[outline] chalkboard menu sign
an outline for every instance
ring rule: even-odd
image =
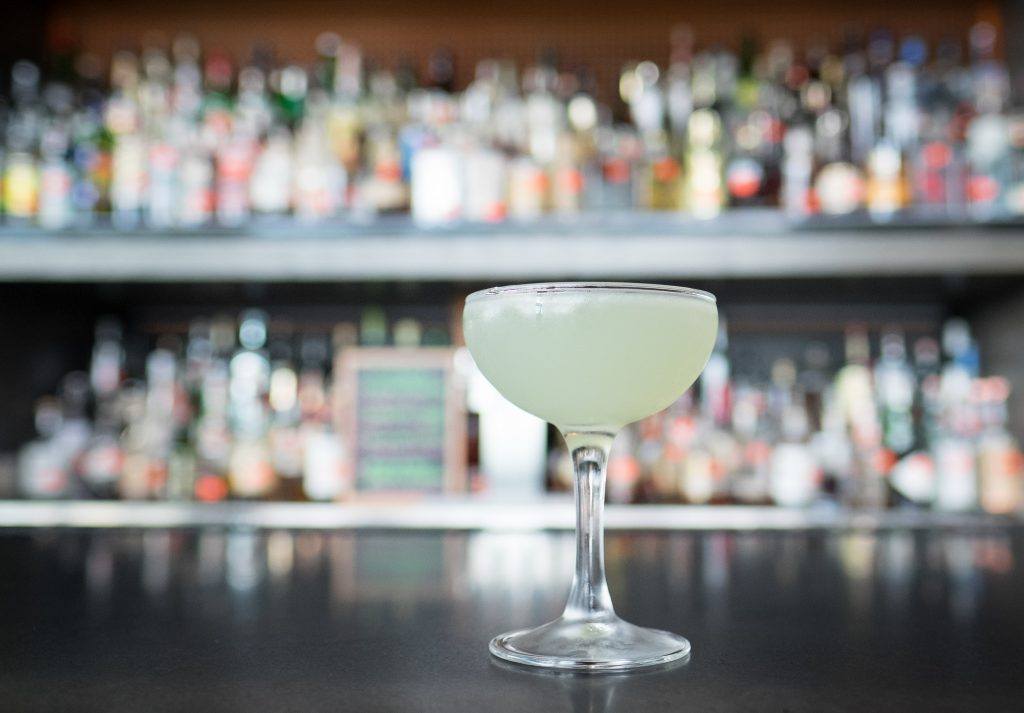
[[[335,373],[339,374],[339,427],[348,444],[354,467],[356,489],[362,492],[391,491],[434,493],[460,491],[466,488],[465,459],[465,410],[463,394],[453,371],[453,350],[441,348],[350,348],[341,353]]]

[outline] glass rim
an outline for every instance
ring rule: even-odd
[[[541,294],[580,291],[600,291],[672,294],[701,300],[716,304],[717,300],[714,294],[706,291],[688,287],[649,283],[613,282],[553,282],[517,284],[491,287],[476,291],[467,296],[466,303],[483,298],[511,294]]]

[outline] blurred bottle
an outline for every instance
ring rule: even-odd
[[[229,419],[233,441],[229,465],[229,480],[232,494],[246,498],[256,498],[268,495],[276,485],[268,439],[269,421],[267,398],[270,385],[271,367],[266,348],[268,332],[268,317],[260,310],[249,310],[240,315],[238,334],[239,348],[231,358],[229,389]]]
[[[936,474],[936,509],[948,511],[966,511],[978,508],[978,478],[975,451],[970,439],[976,430],[975,412],[971,405],[970,398],[972,380],[977,376],[977,352],[966,323],[959,319],[950,319],[943,327],[942,346],[949,360],[942,371],[939,395],[941,402],[941,426],[935,446]]]
[[[713,218],[718,215],[725,201],[722,160],[720,151],[721,131],[721,121],[717,113],[712,109],[698,109],[691,114],[688,125],[689,146],[684,162],[685,183],[684,194],[687,208],[694,216],[703,219]]]
[[[1019,512],[1024,504],[1024,461],[1018,443],[1006,428],[1007,414],[1006,404],[1010,391],[1009,382],[999,376],[975,381],[975,397],[980,401],[982,429],[978,446],[979,497],[981,506],[987,513],[1008,514]]]
[[[36,402],[34,415],[37,438],[24,445],[19,452],[17,465],[19,490],[26,498],[55,498],[64,496],[71,491],[70,468],[56,441],[56,437],[61,427],[62,416],[59,404],[55,398],[47,397]]]

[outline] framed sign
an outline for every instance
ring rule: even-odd
[[[444,348],[348,348],[341,353],[335,366],[338,376],[338,427],[346,440],[352,460],[356,490],[360,492],[407,492],[428,493],[461,492],[466,490],[465,398],[453,368],[453,350]]]

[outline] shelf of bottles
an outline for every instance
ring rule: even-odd
[[[612,504],[665,503],[879,511],[1010,514],[1024,509],[1024,461],[1016,438],[1007,429],[1008,380],[979,373],[979,350],[965,322],[952,318],[938,334],[916,336],[909,344],[898,327],[872,331],[850,324],[845,331],[845,360],[835,367],[824,345],[809,340],[802,354],[776,359],[765,379],[732,371],[727,330],[723,326],[717,347],[697,385],[665,411],[626,429],[615,441],[608,471],[608,499]],[[0,481],[8,497],[51,500],[92,498],[183,503],[291,501],[408,502],[406,495],[388,496],[361,491],[355,477],[343,419],[332,418],[335,402],[346,397],[330,367],[345,350],[368,346],[401,349],[450,346],[459,325],[422,322],[368,306],[358,320],[307,333],[283,327],[258,310],[247,310],[238,318],[197,319],[182,333],[156,337],[148,354],[128,357],[121,328],[110,319],[98,323],[89,371],[68,373],[54,396],[40,399],[36,411],[37,437],[1,462]],[[470,474],[462,490],[446,493],[457,502],[472,494],[513,503],[572,487],[567,451],[545,425],[502,400],[477,372],[465,349],[454,349],[451,359],[466,403],[465,445]],[[136,362],[140,373],[125,373]]]
[[[878,32],[839,47],[803,51],[779,40],[763,47],[746,39],[738,52],[700,48],[692,33],[678,28],[669,36],[667,65],[644,60],[624,67],[612,101],[600,102],[610,88],[597,87],[585,68],[563,68],[550,57],[522,71],[501,60],[480,62],[473,82],[456,91],[449,54],[436,54],[422,78],[409,65],[390,69],[373,65],[354,45],[328,33],[316,38],[317,61],[311,66],[286,63],[260,51],[241,64],[182,35],[169,46],[114,53],[108,65],[86,52],[53,58],[51,72],[25,61],[15,64],[3,106],[2,219],[9,234],[178,232],[257,231],[268,222],[281,227],[369,223],[406,212],[416,227],[519,225],[628,211],[656,211],[709,222],[736,208],[770,208],[787,224],[818,217],[886,226],[905,219],[957,224],[1014,220],[1024,213],[1024,115],[1010,109],[1008,72],[995,55],[995,29],[982,22],[960,37],[929,47],[921,37]]]
[[[604,277],[637,281],[806,277],[848,277],[966,275],[1024,275],[1024,231],[972,227],[923,229],[919,226],[886,229],[883,233],[843,229],[811,229],[795,232],[770,230],[774,216],[756,210],[698,226],[635,214],[603,218],[598,226],[582,219],[570,225],[543,222],[518,230],[469,228],[423,231],[403,222],[367,229],[321,226],[315,229],[275,229],[237,235],[209,233],[198,235],[109,234],[0,238],[0,281],[205,282],[221,280],[283,282],[423,280],[505,282]]]

